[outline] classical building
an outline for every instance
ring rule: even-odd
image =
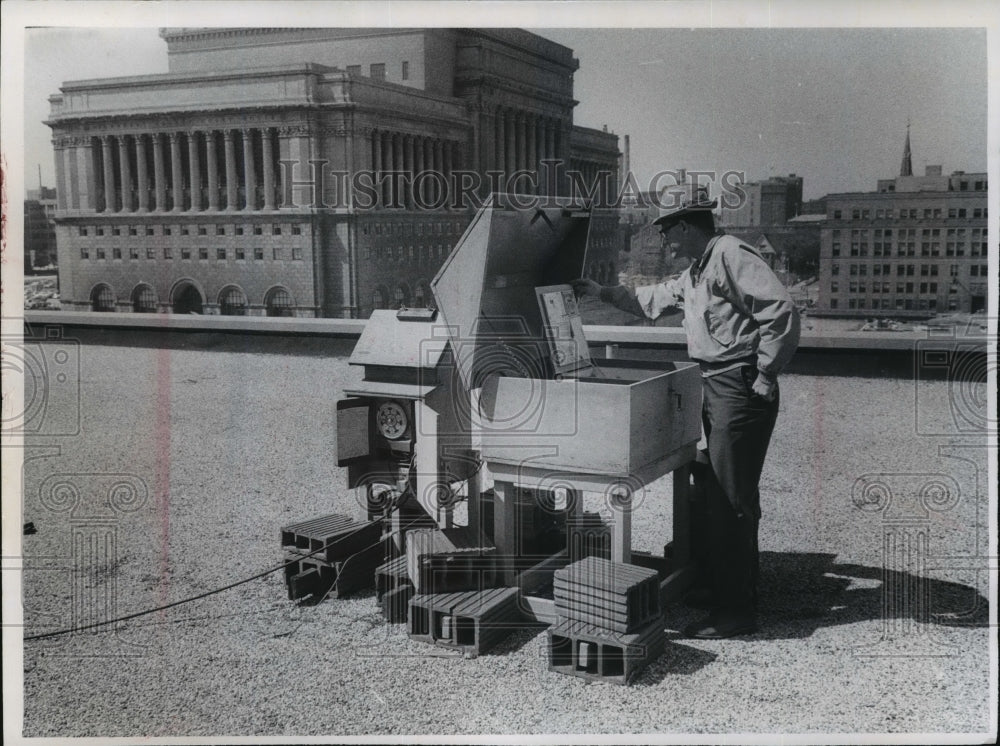
[[[986,308],[988,272],[987,197],[987,174],[956,172],[945,176],[940,166],[927,166],[924,176],[912,175],[908,132],[901,173],[898,178],[877,180],[877,191],[826,195],[827,219],[821,227],[818,311],[834,314],[864,317],[927,317],[939,312],[977,312]]]
[[[428,283],[471,219],[473,209],[490,192],[568,195],[576,169],[587,183],[608,172],[608,191],[617,191],[618,136],[573,124],[573,75],[579,64],[568,48],[519,29],[162,29],[168,51],[168,73],[68,82],[50,99],[58,188],[56,223],[63,308],[82,310],[366,317],[373,308],[426,303],[430,299]],[[592,224],[588,256],[590,271],[615,260],[617,219],[606,214]]]

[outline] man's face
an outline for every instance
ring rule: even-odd
[[[674,223],[663,223],[660,227],[662,245],[670,250],[672,258],[685,257],[694,260],[698,259],[702,254],[704,247],[698,232],[682,220]]]

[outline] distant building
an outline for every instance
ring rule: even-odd
[[[799,214],[802,206],[803,178],[790,173],[787,177],[774,177],[761,181],[742,184],[741,188],[747,197],[741,205],[735,208],[722,208],[721,219],[725,225],[750,227],[780,225]]]
[[[616,192],[619,161],[617,135],[573,124],[573,75],[579,65],[570,49],[520,29],[378,29],[174,28],[160,31],[168,47],[169,73],[65,83],[50,100],[59,200],[56,217],[62,303],[65,309],[183,313],[367,317],[373,309],[430,303],[429,282],[470,221],[469,197],[443,190],[462,172],[476,176],[475,194],[507,189],[506,177],[518,171],[538,178],[530,190],[525,177],[515,190],[566,195],[571,185],[566,169],[577,169],[586,180],[609,172],[608,191]],[[587,272],[612,274],[618,246],[617,220],[606,215],[591,222]],[[358,174],[368,174],[376,184],[356,182]],[[557,161],[559,169],[544,169],[542,161]]]
[[[37,190],[27,190],[24,206],[24,272],[29,275],[37,268],[50,268],[57,263],[57,254],[55,224],[55,214],[57,201],[55,189],[42,187]]]
[[[827,219],[821,228],[819,289],[817,311],[861,317],[926,317],[946,311],[975,312],[985,310],[988,284],[987,174],[956,172],[943,176],[941,166],[927,166],[924,176],[913,176],[910,161],[909,131],[899,178],[877,180],[877,191],[826,195]]]

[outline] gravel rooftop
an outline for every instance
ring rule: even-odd
[[[684,640],[679,631],[700,613],[677,604],[666,611],[667,650],[627,688],[547,672],[546,634],[541,628],[515,632],[489,654],[469,660],[407,638],[405,626],[383,623],[372,591],[307,607],[288,602],[281,573],[111,628],[24,643],[24,736],[35,737],[375,736],[497,734],[643,734],[650,738],[688,734],[987,734],[996,724],[989,611],[987,451],[982,440],[919,435],[915,422],[949,420],[949,384],[848,376],[783,376],[781,412],[763,477],[761,631],[751,637],[725,641]],[[85,345],[81,348],[81,428],[78,436],[52,440],[61,450],[26,449],[24,515],[39,531],[23,538],[24,635],[41,634],[86,619],[123,615],[210,591],[282,563],[279,527],[327,513],[362,514],[335,460],[335,403],[358,373],[345,363],[352,344],[337,342],[328,356]],[[882,573],[899,565],[884,537],[894,531],[925,536],[927,613],[911,598],[899,615],[883,611],[883,584],[915,580],[912,574]],[[633,548],[660,552],[671,531],[670,477],[653,483],[634,517]],[[97,523],[115,535],[114,551],[75,571],[72,537]],[[882,512],[861,499],[856,479],[879,474],[893,492],[893,506]],[[139,485],[139,497],[115,511],[103,496],[113,481]],[[931,482],[945,483],[956,500],[932,498],[934,511],[920,509],[919,491]],[[73,484],[81,495],[74,508],[51,485],[59,481]],[[104,599],[74,616],[73,603]]]

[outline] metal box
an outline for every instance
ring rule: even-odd
[[[689,363],[658,363],[622,360],[603,360],[587,373],[587,377],[541,380],[506,377],[497,379],[495,399],[489,419],[493,426],[483,434],[483,453],[490,462],[600,474],[633,475],[700,440],[701,383],[699,366]],[[519,436],[507,432],[511,423],[517,423]],[[485,393],[482,400],[489,401],[490,395]]]
[[[545,202],[529,209],[510,209],[497,200],[484,205],[431,284],[453,348],[455,364],[467,388],[478,393],[478,406],[472,408],[472,425],[486,462],[603,475],[638,475],[644,480],[675,468],[669,457],[687,455],[700,437],[701,386],[699,369],[695,364],[614,360],[591,362],[576,371],[565,371],[552,359],[551,320],[544,319],[536,289],[562,285],[584,275],[590,212],[576,207]],[[577,319],[563,328],[580,329]]]

